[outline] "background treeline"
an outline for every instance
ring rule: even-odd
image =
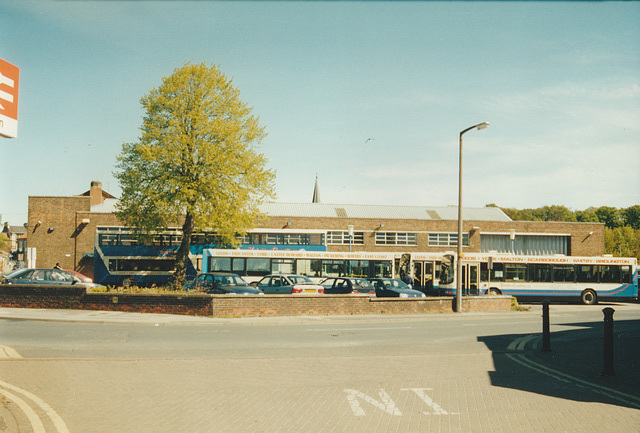
[[[521,209],[501,208],[508,216],[514,220],[539,221],[595,222],[604,223],[605,227],[605,253],[619,256],[640,258],[640,205],[636,205],[626,208],[617,208],[605,206],[588,208],[584,210],[573,211],[564,206],[553,205],[535,209]]]

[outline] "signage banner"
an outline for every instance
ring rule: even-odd
[[[11,138],[17,138],[18,120],[18,98],[19,76],[19,68],[1,59],[0,60],[0,135]]]

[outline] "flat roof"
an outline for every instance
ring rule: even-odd
[[[457,220],[457,206],[445,206],[439,207],[417,206],[369,205],[345,204],[307,203],[284,203],[272,202],[259,205],[260,211],[271,217],[298,217],[321,218],[345,218],[378,219],[450,220]],[[495,207],[468,208],[464,207],[462,216],[464,220],[509,222],[513,220],[499,208]],[[102,203],[91,207],[91,212],[102,213],[111,213],[115,212],[116,199],[107,199]]]
[[[358,218],[381,219],[405,219],[428,220],[457,220],[457,206],[430,207],[424,206],[363,205],[345,204],[304,203],[265,203],[260,206],[260,210],[269,216],[278,216],[330,218]],[[481,208],[463,208],[463,220],[511,222],[511,218],[498,207],[483,207]]]

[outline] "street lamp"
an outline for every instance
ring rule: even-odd
[[[486,128],[490,125],[489,122],[484,122],[470,127],[460,132],[459,137],[459,183],[458,206],[458,232],[457,249],[456,282],[456,312],[462,312],[462,266],[461,262],[462,252],[462,164],[463,134],[473,129],[481,130]]]

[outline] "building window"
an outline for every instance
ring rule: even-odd
[[[428,246],[432,246],[435,247],[440,246],[445,247],[458,246],[458,233],[429,233],[428,238]],[[469,234],[463,234],[463,246],[469,246]]]
[[[417,246],[417,233],[395,232],[376,232],[375,239],[375,245],[386,245],[409,246]]]
[[[506,234],[502,235],[498,234],[492,235],[481,235],[481,252],[493,252],[520,255],[555,255],[559,254],[564,255],[570,255],[570,236],[556,235],[541,236],[521,235],[516,235],[514,240],[511,239],[510,235]]]
[[[353,232],[353,238],[350,243],[349,231],[329,231],[326,238],[327,240],[327,245],[350,245],[348,244],[357,245],[364,245],[364,232]]]
[[[238,238],[243,245],[324,245],[324,234],[316,233],[261,233],[256,232],[252,233],[249,233],[244,236],[238,236]]]

